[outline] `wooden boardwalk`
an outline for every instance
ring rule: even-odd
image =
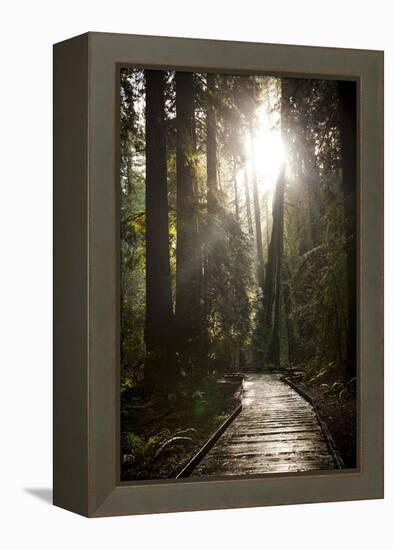
[[[334,469],[336,466],[313,408],[302,396],[280,379],[278,374],[247,374],[244,381],[243,408],[240,414],[228,428],[192,473],[191,476],[220,475],[237,475]]]

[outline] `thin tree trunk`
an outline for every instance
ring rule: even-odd
[[[217,124],[216,117],[216,110],[214,105],[215,85],[215,75],[211,73],[207,73],[207,138],[206,142],[207,158],[207,206],[208,212],[214,215],[217,213],[217,193],[218,189],[217,178],[217,143],[216,128]]]
[[[264,270],[264,263],[263,246],[261,226],[261,222],[259,198],[257,180],[257,176],[255,162],[255,153],[256,155],[255,147],[254,130],[251,123],[252,156],[252,168],[253,198],[254,206],[255,228],[257,251],[257,279],[260,290],[263,290],[265,281]]]
[[[308,203],[307,210],[309,221],[309,234],[312,248],[318,244],[318,235],[317,226],[318,214],[316,197],[318,186],[318,177],[314,167],[313,157],[315,158],[313,150],[314,145],[307,142],[307,127],[305,117],[305,113],[299,124],[300,143],[299,144],[299,154],[301,158],[300,165],[301,176],[305,184],[307,195],[306,199]]]
[[[285,312],[287,332],[288,350],[288,359],[290,363],[294,363],[296,359],[296,344],[295,333],[292,316],[292,301],[290,288],[289,284],[290,278],[290,274],[288,264],[284,258],[283,265],[283,299]]]
[[[127,192],[128,196],[131,196],[133,188],[132,176],[133,158],[133,153],[131,143],[128,143],[126,154],[127,156]]]
[[[346,367],[349,376],[354,376],[356,372],[356,319],[357,315],[356,278],[356,180],[357,176],[356,155],[356,83],[349,81],[338,81],[338,90],[341,140],[342,175],[342,183],[344,194],[344,207],[346,226],[347,282],[347,291],[348,325],[346,351]]]
[[[270,244],[269,242],[268,258],[266,268],[266,274],[264,292],[263,300],[264,306],[264,316],[265,320],[264,327],[269,338],[272,326],[272,314],[274,301],[275,291],[274,287],[275,281],[276,257],[277,245],[277,234],[278,228],[276,220],[276,210],[274,206],[273,211],[273,223]],[[276,204],[276,199],[273,203]],[[276,191],[276,197],[277,195],[277,189]]]
[[[266,242],[267,244],[270,242],[270,238],[269,219],[268,202],[268,198],[266,194],[265,196],[264,205],[265,205],[265,209],[266,227]]]
[[[176,77],[177,140],[176,153],[177,188],[177,238],[176,261],[176,318],[177,340],[180,362],[185,372],[192,374],[196,373],[200,365],[201,354],[203,349],[202,342],[202,321],[201,300],[202,266],[201,250],[198,232],[198,206],[195,176],[195,143],[193,130],[194,126],[194,104],[193,73],[177,72]]]
[[[219,155],[217,155],[217,178],[218,190],[221,191],[222,191],[221,171],[221,166],[220,159]]]
[[[316,215],[315,208],[313,199],[312,186],[311,176],[307,172],[307,168],[306,168],[303,175],[306,181],[307,194],[308,198],[308,208],[309,216],[310,230],[311,246],[312,248],[318,244]]]
[[[146,367],[146,379],[154,383],[169,383],[177,376],[176,365],[173,359],[171,342],[172,338],[173,315],[169,253],[168,210],[167,183],[166,144],[164,101],[164,71],[146,71],[146,323],[145,336],[147,356]]]
[[[212,305],[212,295],[210,291],[214,280],[214,275],[217,267],[215,253],[215,248],[217,237],[217,216],[219,212],[218,197],[218,173],[217,150],[217,120],[215,103],[216,85],[216,76],[211,73],[207,73],[206,122],[207,129],[206,136],[207,189],[207,218],[204,247],[204,282],[203,286],[204,322],[204,354],[206,358],[207,371],[210,367],[209,362],[209,346],[208,329],[209,317]]]
[[[203,265],[201,283],[201,298],[202,296],[201,305],[201,352],[199,356],[199,363],[200,361],[199,369],[201,373],[203,372],[208,373],[210,368],[209,361],[209,315],[211,308],[211,304],[208,298],[209,286],[208,272],[209,268],[209,261],[206,244],[201,248],[202,256],[202,267]]]
[[[239,222],[239,206],[238,191],[237,174],[237,170],[236,161],[233,157],[233,182],[234,186],[235,206],[235,213],[236,221]]]
[[[248,221],[248,231],[250,236],[253,236],[253,227],[251,209],[250,193],[249,191],[248,174],[247,165],[245,162],[244,169],[244,182],[246,201],[247,223]]]

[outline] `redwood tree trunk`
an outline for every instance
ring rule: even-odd
[[[215,214],[217,209],[217,191],[218,187],[217,182],[217,143],[216,128],[217,124],[216,117],[216,110],[214,104],[215,84],[215,75],[211,73],[207,73],[207,139],[206,143],[207,157],[207,208],[209,213]]]
[[[348,324],[346,354],[346,364],[348,375],[353,377],[356,373],[356,319],[357,315],[356,278],[356,181],[357,177],[356,140],[356,83],[348,81],[338,81],[338,88],[341,142],[342,176],[342,183],[344,194],[344,206],[346,226],[347,277],[347,292]]]
[[[266,343],[265,362],[279,366],[280,362],[280,332],[281,324],[280,320],[281,304],[282,268],[283,244],[284,214],[285,176],[285,170],[283,166],[277,181],[273,209],[273,219],[271,237],[269,248],[264,297]],[[282,78],[281,85],[281,130],[285,141],[285,136],[287,129],[287,121],[289,105],[289,91],[288,82]]]
[[[250,236],[253,236],[253,228],[252,221],[251,206],[248,177],[247,166],[245,163],[244,168],[244,182],[246,201],[247,223],[248,221],[248,231]]]
[[[176,72],[176,81],[177,141],[176,150],[177,192],[177,238],[176,261],[176,318],[177,344],[181,366],[187,374],[195,374],[200,366],[203,346],[201,297],[202,275],[202,265],[201,250],[198,233],[198,204],[195,177],[195,143],[193,131],[194,125],[194,101],[193,78],[192,73],[182,72]]]
[[[207,188],[207,217],[205,235],[205,242],[203,243],[204,255],[203,298],[204,312],[203,310],[204,324],[203,332],[204,346],[203,346],[207,371],[211,367],[209,354],[208,319],[212,309],[212,294],[209,289],[214,285],[214,281],[218,267],[215,252],[215,247],[217,240],[217,217],[219,212],[218,199],[218,173],[217,150],[217,119],[215,102],[216,86],[216,76],[208,72],[207,77],[206,116],[206,124],[207,128],[206,137]]]
[[[233,157],[233,181],[234,187],[235,207],[235,217],[237,222],[239,222],[239,202],[238,191],[237,172],[237,168],[236,161]]]
[[[264,204],[265,208],[265,212],[266,226],[266,236],[265,241],[267,244],[267,246],[270,241],[270,237],[269,220],[269,211],[268,198],[266,194],[265,197]]]
[[[146,71],[146,316],[145,337],[147,354],[146,369],[146,378],[155,384],[162,383],[166,385],[177,376],[176,368],[171,345],[172,339],[173,317],[169,252],[168,209],[167,186],[166,141],[164,103],[164,71]]]
[[[267,268],[265,292],[266,322],[268,333],[266,355],[265,359],[268,364],[280,365],[280,318],[281,296],[282,263],[283,241],[284,190],[285,188],[285,180],[284,171],[282,171],[277,182],[273,212],[273,220],[272,235],[269,250],[269,258]]]
[[[261,222],[259,196],[257,182],[257,176],[255,164],[255,154],[258,154],[255,150],[253,126],[251,124],[252,154],[252,170],[253,198],[254,206],[255,228],[257,251],[257,277],[259,288],[263,290],[265,282],[264,266],[263,243],[262,239]]]
[[[292,301],[290,285],[289,286],[290,274],[288,264],[284,257],[283,262],[283,299],[285,312],[287,333],[288,353],[288,361],[293,364],[296,360],[296,344],[295,331],[292,316]]]

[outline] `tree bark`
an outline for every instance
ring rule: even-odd
[[[219,213],[218,198],[218,173],[217,150],[217,119],[215,102],[216,86],[216,76],[208,72],[207,77],[206,116],[206,153],[207,175],[207,218],[205,236],[205,240],[203,244],[204,253],[203,300],[204,312],[203,310],[204,326],[204,354],[206,358],[207,371],[210,368],[209,357],[208,321],[212,306],[212,295],[210,291],[213,285],[214,278],[217,267],[217,263],[214,252],[217,236],[216,219]]]
[[[176,261],[176,320],[177,340],[180,362],[184,371],[189,374],[195,374],[200,367],[201,357],[201,352],[203,348],[201,295],[202,277],[202,265],[201,250],[198,232],[198,203],[195,176],[195,145],[193,129],[194,125],[194,104],[193,73],[177,72],[176,77],[177,142],[176,147],[177,193],[177,238]]]
[[[216,110],[214,105],[215,85],[215,75],[209,72],[207,75],[207,140],[206,144],[207,156],[207,208],[209,213],[216,214],[217,208],[217,193],[218,189],[217,178],[217,143],[216,128],[217,124],[216,115]]]
[[[290,275],[288,264],[284,258],[283,263],[283,299],[285,312],[287,332],[288,352],[288,361],[293,364],[296,360],[296,344],[295,331],[292,316],[292,303],[291,290],[289,285]]]
[[[235,158],[233,158],[233,182],[234,188],[235,208],[235,217],[237,222],[239,222],[239,203],[238,192],[237,171],[237,167]]]
[[[257,248],[257,279],[260,290],[263,290],[265,282],[264,263],[263,246],[261,226],[260,208],[259,199],[255,161],[255,144],[253,123],[251,123],[252,156],[251,163],[252,161],[252,173],[253,195],[254,209],[256,242]]]
[[[275,195],[273,210],[273,219],[271,236],[266,273],[266,280],[264,296],[265,321],[267,337],[266,342],[265,362],[269,364],[279,365],[281,348],[280,337],[280,326],[282,270],[284,215],[285,177],[285,170],[283,166],[277,181]],[[282,78],[281,85],[281,131],[285,140],[285,135],[287,131],[287,123],[289,104],[289,88],[287,80]]]
[[[344,207],[346,226],[347,280],[347,293],[348,323],[346,353],[346,367],[349,376],[354,376],[356,372],[356,328],[357,306],[356,263],[356,182],[357,178],[356,131],[356,83],[349,81],[338,81],[338,91],[340,122],[342,170],[342,184],[344,195]]]
[[[253,226],[252,222],[251,205],[249,188],[248,175],[247,166],[245,162],[244,167],[244,182],[246,201],[247,223],[248,221],[248,231],[250,236],[253,236]]]
[[[318,197],[320,184],[318,171],[317,171],[315,151],[316,144],[307,126],[306,115],[303,108],[299,117],[298,129],[299,137],[299,143],[298,148],[300,173],[301,177],[305,184],[308,206],[307,206],[309,222],[309,226],[310,244],[311,248],[315,247],[318,243],[318,219],[320,214]],[[296,93],[308,94],[310,91],[306,84]]]
[[[270,241],[270,235],[269,220],[269,216],[268,199],[267,195],[265,195],[264,206],[265,204],[265,208],[266,228],[266,237],[265,242],[268,244]]]
[[[162,383],[166,385],[177,376],[176,367],[171,344],[172,340],[173,316],[169,251],[168,204],[167,189],[166,140],[164,102],[164,71],[146,71],[146,317],[145,336],[147,356],[146,367],[146,378],[155,384]]]
[[[272,235],[269,250],[269,258],[267,267],[265,293],[266,323],[268,330],[268,335],[265,361],[269,364],[280,365],[280,319],[281,297],[282,262],[283,240],[283,225],[284,203],[285,176],[283,169],[277,182],[273,212],[273,220]]]

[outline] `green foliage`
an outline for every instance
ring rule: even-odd
[[[340,140],[337,111],[337,86],[335,82],[305,80],[301,81],[288,81],[290,108],[286,114],[287,131],[286,136],[289,163],[286,196],[284,254],[288,266],[287,283],[292,306],[289,319],[283,314],[282,333],[290,321],[297,340],[296,361],[306,365],[306,373],[311,380],[316,376],[324,376],[325,372],[342,365],[345,359],[345,348],[348,327],[346,253],[346,233],[344,203],[340,165]]]
[[[338,401],[344,400],[356,391],[356,378],[353,378],[348,381],[343,380],[341,381],[335,381],[331,384],[325,383],[321,384],[320,387],[324,394],[330,397],[334,397]]]
[[[346,264],[343,209],[342,198],[337,190],[337,201],[326,208],[326,212],[320,217],[319,226],[320,242],[305,253],[294,255],[293,251],[294,243],[288,243],[287,254],[292,267],[292,275],[289,281],[293,301],[292,320],[295,322],[302,345],[299,349],[298,359],[307,360],[316,357],[321,361],[335,361],[339,363],[343,361],[347,320],[347,315],[345,307],[346,295]],[[294,238],[288,235],[287,241]]]
[[[253,289],[253,277],[250,267],[252,267],[251,252],[251,244],[248,236],[238,225],[232,214],[221,210],[214,218],[207,218],[205,227],[209,230],[208,244],[209,264],[206,270],[206,284],[205,288],[206,310],[209,344],[209,355],[212,368],[228,367],[228,358],[232,357],[234,364],[238,362],[239,353],[249,345],[251,308],[251,300]]]
[[[120,91],[121,97],[120,129],[121,141],[120,172],[121,195],[120,208],[120,249],[122,266],[120,283],[121,303],[121,381],[122,387],[131,387],[140,376],[140,368],[144,360],[145,285],[145,258],[144,254],[145,242],[144,181],[144,138],[143,113],[141,109],[140,99],[144,93],[144,81],[142,72],[134,69],[123,69],[121,73]]]
[[[131,432],[125,435],[122,446],[122,462],[123,468],[131,470],[133,478],[137,479],[139,478],[154,477],[159,474],[163,459],[172,454],[183,454],[185,451],[185,446],[192,441],[192,437],[197,432],[192,427],[184,430],[179,430],[172,432],[167,429],[163,429],[158,433],[149,437],[144,437]]]

